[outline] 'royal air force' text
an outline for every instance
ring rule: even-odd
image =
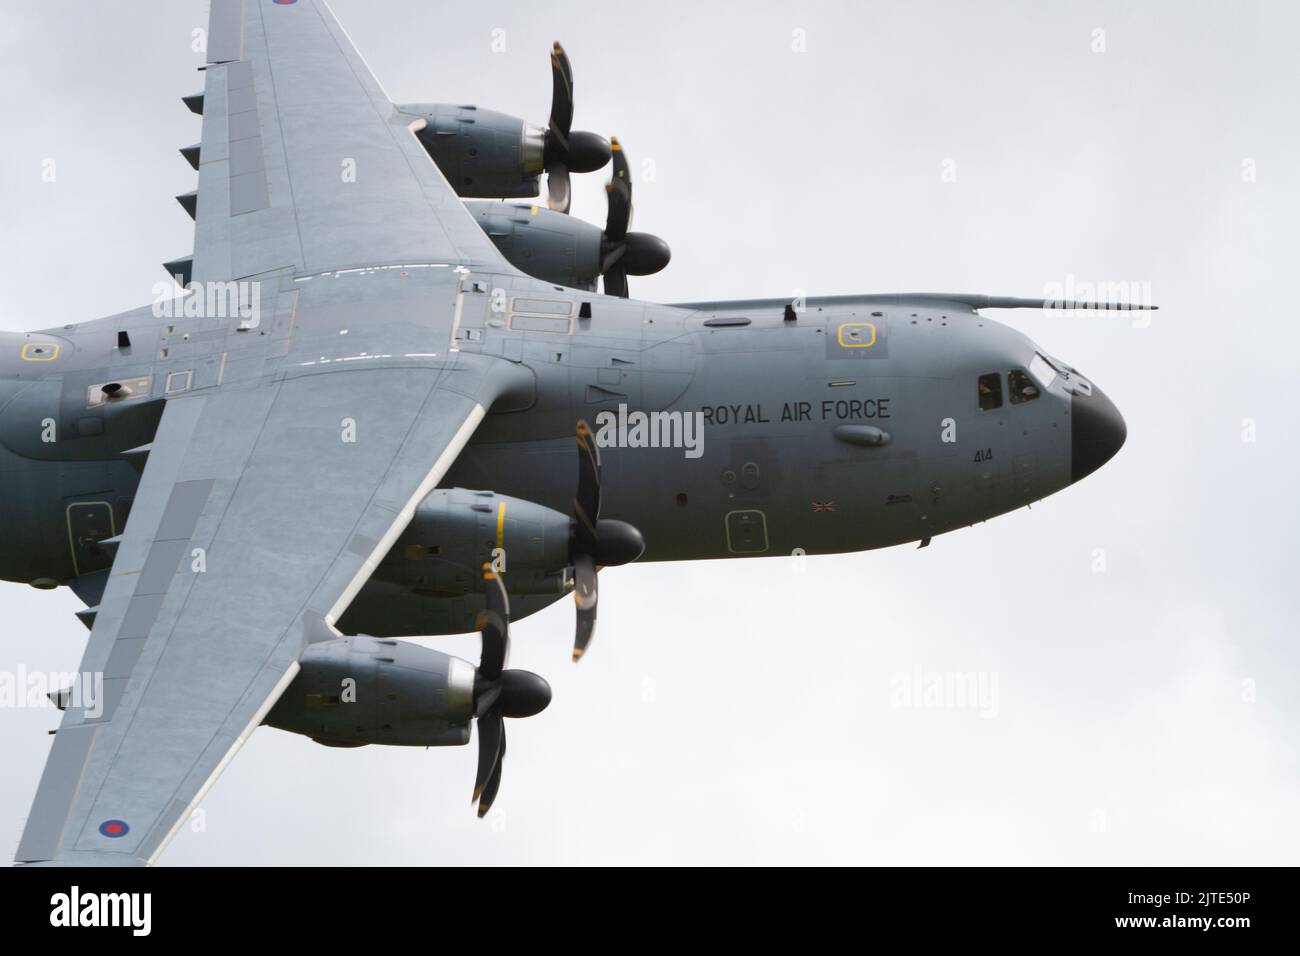
[[[783,402],[779,410],[760,403],[704,405],[699,410],[706,425],[720,425],[766,424],[774,422],[831,421],[846,421],[888,419],[891,415],[889,398],[870,398],[866,399],[826,399],[818,401],[797,401]]]

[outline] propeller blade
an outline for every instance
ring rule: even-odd
[[[605,272],[603,276],[603,291],[605,295],[629,298],[629,291],[626,270],[620,266],[616,266]]]
[[[558,136],[560,146],[567,151],[569,133],[571,129],[573,113],[573,83],[572,68],[566,53],[557,40],[553,45],[551,56],[551,62],[553,77],[553,95],[549,127],[552,134]]]
[[[548,208],[561,213],[568,214],[571,204],[571,192],[569,171],[565,163],[557,160],[548,164],[547,168]]]
[[[572,659],[575,664],[583,656],[594,635],[596,616],[595,608],[587,611],[579,610],[577,616],[577,628]]]
[[[493,611],[488,611],[483,614],[480,624],[482,643],[482,651],[479,675],[486,682],[491,682],[499,679],[504,668],[508,649],[508,627],[502,618]]]
[[[579,451],[579,469],[577,491],[573,503],[573,511],[575,522],[575,542],[580,550],[591,552],[597,541],[597,523],[600,511],[600,456],[594,435],[585,420],[579,420],[576,429],[576,439]]]
[[[612,173],[613,179],[627,184],[629,199],[631,194],[631,182],[629,161],[619,142],[617,137],[611,137],[610,142],[611,156],[613,163]]]
[[[578,554],[574,560],[574,590],[576,610],[576,628],[573,658],[575,662],[582,657],[594,636],[598,599],[598,579],[594,558],[588,554]]]
[[[482,650],[478,676],[485,683],[495,682],[500,678],[508,657],[509,645],[508,623],[509,617],[509,604],[502,576],[485,570],[484,581],[487,603],[477,622],[481,635]]]
[[[625,269],[615,270],[615,267],[621,263],[627,251],[627,244],[625,240],[614,244],[605,243],[600,268],[602,275],[613,271],[627,272]]]
[[[477,812],[477,816],[481,819],[491,808],[499,791],[506,747],[506,738],[503,724],[500,731],[500,746],[493,769],[482,791]]]
[[[510,616],[508,595],[503,575],[490,571],[490,565],[484,565],[485,576],[486,607],[488,611],[495,612],[503,621],[508,622]]]
[[[611,146],[604,138],[594,133],[572,130],[574,84],[571,64],[561,45],[557,41],[553,46],[551,57],[553,80],[553,92],[550,120],[545,136],[543,163],[547,176],[548,208],[567,215],[571,205],[571,191],[570,176],[572,172],[592,172],[603,167],[610,157]]]
[[[591,555],[581,554],[576,556],[574,565],[575,573],[575,600],[580,610],[590,610],[595,608],[598,597],[598,586],[595,560]]]
[[[497,778],[498,785],[500,764],[504,749],[504,719],[500,712],[492,710],[480,717],[477,723],[479,743],[478,765],[472,800],[477,802],[486,792],[487,788],[493,777]],[[480,803],[480,817],[484,811]]]
[[[606,187],[607,197],[607,221],[603,236],[601,270],[603,277],[603,290],[606,295],[628,298],[629,293],[627,279],[627,270],[623,262],[627,249],[628,232],[633,214],[631,178],[627,156],[616,137],[611,137],[611,148],[613,175]]]
[[[490,682],[486,684],[476,681],[474,703],[474,716],[481,718],[498,708],[498,702],[502,693],[502,686],[496,682]]]
[[[573,660],[578,660],[585,651],[594,633],[597,587],[595,553],[599,545],[598,527],[601,495],[600,456],[594,435],[584,419],[577,422],[576,437],[579,453],[579,468],[577,488],[573,504],[573,538],[571,544],[571,559],[573,564],[575,601],[577,608],[577,619]]]
[[[613,161],[613,177],[606,187],[608,208],[604,238],[609,245],[622,244],[630,227],[632,215],[632,195],[630,175],[626,156],[615,136],[611,140],[611,149]]]

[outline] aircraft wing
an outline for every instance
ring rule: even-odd
[[[492,395],[491,379],[472,370],[413,368],[319,372],[263,386],[174,399],[166,407],[78,672],[103,675],[103,699],[68,709],[57,733],[17,855],[19,861],[138,863],[151,862],[297,672],[297,658],[308,642],[338,636],[331,628],[471,435]],[[346,442],[340,425],[346,418],[356,422],[357,442]]]
[[[411,118],[398,113],[322,0],[212,0],[203,97],[193,277],[198,282],[246,278],[286,267],[307,275],[361,263],[441,261],[492,263],[497,271],[514,272],[446,182],[410,129]]]
[[[95,619],[80,672],[103,677],[102,699],[74,698],[56,735],[18,850],[18,862],[135,865],[153,861],[294,676],[305,645],[337,636],[334,624],[520,368],[508,362],[457,350],[454,337],[467,263],[501,260],[406,128],[389,124],[387,101],[326,8],[310,0],[214,0],[210,35],[197,224],[195,278],[224,279],[270,273],[270,319],[261,323],[178,318],[159,354],[149,400],[163,400],[162,381],[194,360],[185,349],[202,345],[211,374],[183,373],[186,391],[168,397]],[[358,162],[355,183],[338,176],[345,157]],[[338,263],[352,267],[325,278],[312,272]],[[405,265],[370,268],[392,258]]]

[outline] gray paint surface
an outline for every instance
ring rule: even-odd
[[[1013,553],[1016,547],[1026,547],[1025,542],[1032,539],[1037,539],[1038,535],[1033,524],[1026,525],[1018,520],[1014,525],[1015,531],[1001,532],[993,530],[997,527],[996,523],[988,528],[978,529],[977,534],[990,535],[990,542],[986,544],[973,545],[976,555],[982,555],[988,550],[998,551],[999,549],[992,542],[996,541],[1005,543],[1002,553]],[[1152,372],[1161,369],[1157,356],[1149,356],[1151,361],[1133,368],[1132,382],[1136,382],[1144,375],[1159,375],[1164,374],[1163,370]],[[982,593],[991,594],[1003,594],[1010,583],[1006,580],[1005,573],[993,576],[994,579],[986,580]],[[1087,370],[1096,368],[1100,374],[1101,366],[1098,361],[1116,361],[1125,362],[1124,358],[1116,350],[1115,354],[1103,356],[1099,354],[1085,363],[1082,358],[1078,360],[1081,367]],[[1000,281],[996,283],[992,283],[984,276],[977,277],[978,285],[987,288],[1024,288],[1023,278],[1013,281]],[[959,633],[970,634],[972,625],[968,621],[969,614],[959,616],[953,620],[953,633]],[[1071,522],[1063,522],[1059,529],[1060,533],[1055,540],[1068,548],[1073,539],[1070,534]],[[1070,357],[1080,354],[1079,344],[1072,350],[1053,341],[1052,347],[1054,352]],[[742,623],[745,619],[743,612],[733,612],[736,616],[727,622],[726,627],[730,629],[738,627],[744,628]],[[1089,326],[1089,335],[1093,337],[1110,335],[1114,333],[1104,328],[1100,328],[1094,324]],[[902,283],[904,287],[909,286],[923,288],[933,284],[933,278],[927,279],[923,276],[920,281],[906,282]],[[688,289],[682,289],[673,297],[680,298],[698,297],[699,293],[698,287]],[[1017,562],[1014,566],[1018,575],[1024,575],[1017,580],[1032,576],[1032,571]],[[1054,326],[1057,330],[1051,334],[1055,336],[1074,336],[1078,334],[1060,326]],[[905,633],[909,630],[908,626],[910,620],[899,620],[896,624],[896,632]],[[760,573],[752,564],[747,564],[743,573],[748,578]],[[966,279],[960,282],[953,282],[959,287],[975,287],[976,283]],[[650,570],[624,572],[625,575],[641,575],[644,581]],[[1127,414],[1134,408],[1134,402],[1120,400]],[[991,653],[986,646],[983,652],[985,659],[996,659],[996,652]],[[1096,349],[1096,344],[1091,345],[1084,339],[1079,339],[1079,343],[1083,345],[1084,349]],[[1144,341],[1135,334],[1129,340],[1121,340],[1132,344]],[[878,568],[878,573],[888,573],[885,565],[878,563],[872,566]],[[998,628],[1004,640],[1016,641],[1014,637],[1007,637],[1004,630]],[[912,728],[912,736],[916,735],[915,724],[910,725],[903,723],[903,729]],[[911,605],[908,617],[910,619],[915,613],[915,605]],[[1108,373],[1103,379],[1109,387],[1112,380]],[[979,606],[979,602],[966,602],[967,611],[971,606]],[[1002,534],[1015,535],[1012,539],[1003,541]],[[545,750],[545,739],[540,739],[536,742]],[[934,620],[944,619],[941,612],[936,612]],[[751,579],[745,587],[749,588],[754,587],[755,582]],[[1130,448],[1126,450],[1125,455],[1132,453],[1133,445],[1131,440]],[[972,800],[978,805],[978,798],[968,798],[968,806]],[[793,851],[796,841],[790,840],[789,845]],[[1257,377],[1253,376],[1249,379],[1253,383],[1259,382]],[[725,573],[725,571],[714,571],[710,570],[707,574]],[[1056,322],[1055,317],[1050,317],[1044,321]],[[772,613],[770,605],[764,604],[767,609],[767,613]],[[866,284],[872,286],[878,285],[874,280]],[[993,726],[1000,727],[1004,725],[994,721]],[[1048,340],[1049,336],[1045,334],[1041,336],[1044,341]],[[774,627],[776,622],[768,622],[767,626]],[[1105,477],[1099,477],[1094,481],[1105,481]],[[575,689],[580,689],[583,685],[579,683],[575,685]],[[932,554],[925,554],[927,560],[932,559]],[[1235,422],[1232,422],[1232,429],[1235,434]],[[980,628],[976,625],[976,634],[980,633]],[[1105,578],[1101,580],[1113,581],[1113,578]],[[784,580],[778,577],[773,583]],[[879,799],[877,801],[870,806],[875,806],[879,804]],[[898,583],[905,584],[906,574],[903,580]],[[540,734],[539,737],[543,738],[550,735]],[[1133,389],[1136,385],[1130,384],[1128,388]],[[886,287],[895,284],[886,282]],[[791,585],[791,590],[796,589],[796,585]],[[855,282],[850,287],[860,285]],[[821,566],[825,567],[825,562],[820,562]],[[755,258],[762,260],[756,253]],[[663,231],[671,235],[668,229]],[[1041,337],[1036,331],[1035,337]],[[1262,387],[1257,384],[1252,387]],[[896,560],[892,555],[890,560]],[[726,655],[730,661],[731,655]],[[791,626],[796,622],[790,621]],[[1090,321],[1096,317],[1089,317]],[[436,776],[441,779],[442,774]],[[898,265],[893,268],[902,268]],[[935,560],[944,560],[942,557]],[[484,99],[480,95],[478,99]],[[948,580],[954,580],[950,576]],[[557,631],[563,629],[557,627]],[[634,680],[632,685],[636,686]],[[609,646],[603,643],[602,646]]]

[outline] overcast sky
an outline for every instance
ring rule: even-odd
[[[1300,63],[1294,52],[1300,8],[1277,3],[530,3],[333,2],[337,15],[394,100],[468,102],[544,122],[550,105],[549,43],[560,38],[575,65],[577,127],[620,136],[636,170],[636,228],[666,237],[675,255],[665,273],[631,281],[634,296],[661,301],[779,295],[943,290],[1029,296],[1066,283],[1139,283],[1162,308],[1145,328],[1130,315],[995,313],[1100,384],[1125,414],[1129,443],[1101,472],[1029,509],[913,547],[807,560],[801,573],[788,558],[625,567],[603,573],[600,633],[580,667],[569,664],[573,609],[567,600],[514,626],[512,664],[544,673],[556,694],[544,715],[512,723],[502,793],[489,819],[477,821],[470,803],[476,748],[332,750],[272,729],[259,730],[204,801],[206,831],[181,830],[163,864],[769,863],[1300,863],[1297,664],[1295,358],[1300,338],[1290,299],[1300,227]],[[207,24],[206,2],[79,3],[0,6],[0,328],[17,331],[78,322],[149,303],[163,263],[192,249],[192,224],[171,197],[194,188],[195,175],[175,150],[199,139],[199,122],[178,99],[202,88],[190,32]],[[73,595],[0,584],[0,669],[75,670],[87,637]],[[15,849],[59,716],[52,710],[0,709],[0,848]],[[987,707],[899,707],[898,681],[920,673],[978,673],[997,691]],[[604,172],[577,180],[574,214],[604,222]],[[434,645],[477,659],[477,640],[457,637]]]

